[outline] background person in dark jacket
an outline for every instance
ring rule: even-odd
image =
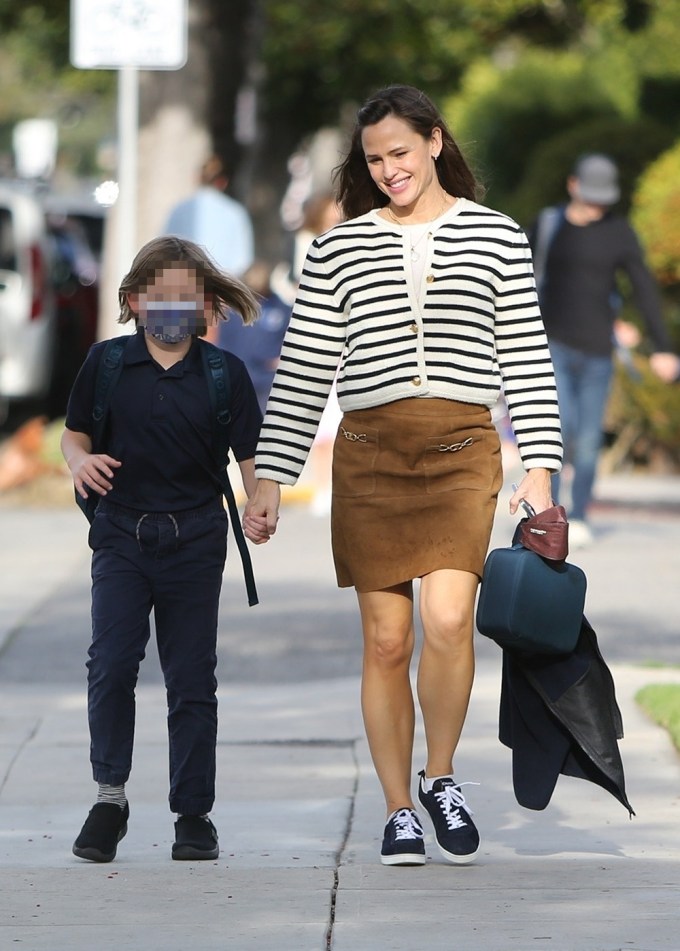
[[[541,307],[555,372],[566,461],[573,466],[570,518],[570,546],[576,548],[592,543],[592,534],[586,520],[595,480],[597,463],[602,443],[602,427],[613,368],[614,328],[617,312],[616,278],[622,272],[628,275],[638,309],[656,349],[649,361],[659,377],[669,383],[678,375],[678,357],[671,352],[671,345],[661,312],[659,296],[653,276],[647,268],[637,236],[626,218],[611,211],[620,196],[617,167],[609,157],[595,153],[581,156],[566,184],[570,202],[562,208],[543,209],[530,236]],[[560,474],[553,476],[553,498],[559,502]]]

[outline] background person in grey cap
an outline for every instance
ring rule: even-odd
[[[653,277],[646,266],[639,242],[627,219],[610,211],[620,196],[617,167],[609,157],[601,154],[588,154],[580,157],[566,183],[570,201],[560,208],[545,208],[540,214],[530,236],[541,308],[556,377],[566,461],[572,464],[570,544],[573,549],[592,543],[592,534],[586,520],[602,441],[602,426],[613,368],[614,328],[618,308],[617,277],[622,272],[628,275],[637,306],[644,320],[656,352],[649,358],[653,370],[668,383],[677,377],[679,360],[671,351],[671,344],[661,313],[659,294]],[[560,475],[553,476],[553,497],[559,501]]]

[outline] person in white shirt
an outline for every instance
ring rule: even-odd
[[[248,212],[243,205],[225,193],[229,179],[223,163],[218,157],[212,156],[202,166],[200,176],[200,186],[192,196],[182,201],[172,209],[162,233],[191,240],[205,248],[218,266],[233,276],[241,277],[254,261],[254,243],[252,223]]]

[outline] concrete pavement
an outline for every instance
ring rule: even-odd
[[[529,951],[677,951],[680,871],[680,761],[665,732],[651,724],[633,702],[636,690],[646,682],[680,682],[680,668],[643,666],[648,662],[680,664],[680,479],[612,477],[600,481],[594,521],[598,544],[571,556],[589,575],[587,611],[615,677],[626,733],[621,745],[635,820],[604,790],[563,776],[545,813],[519,808],[512,794],[509,752],[496,740],[500,654],[493,644],[478,637],[478,674],[456,770],[461,780],[481,782],[469,795],[484,842],[477,864],[459,869],[441,862],[428,835],[429,863],[423,868],[385,869],[378,863],[384,809],[363,734],[359,710],[360,634],[352,593],[335,589],[326,522],[293,505],[284,511],[277,539],[253,552],[262,605],[248,609],[235,550],[226,571],[220,638],[220,730],[217,803],[213,814],[223,850],[217,863],[172,863],[172,816],[168,813],[164,695],[153,656],[148,656],[140,677],[135,765],[128,789],[131,807],[130,829],[113,864],[97,866],[75,859],[69,850],[94,795],[87,756],[84,658],[88,640],[88,557],[84,520],[77,510],[0,510],[2,572],[0,579],[0,667],[0,950],[79,951],[86,949],[282,951]],[[511,530],[503,497],[492,544],[507,544]],[[419,726],[414,769],[422,766],[423,739]]]

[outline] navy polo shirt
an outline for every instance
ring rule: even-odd
[[[212,452],[213,414],[198,341],[194,340],[186,356],[166,371],[151,356],[147,348],[143,328],[128,340],[124,351],[122,372],[112,394],[104,444],[101,451],[122,462],[120,468],[114,470],[113,488],[106,496],[107,500],[145,512],[169,512],[186,510],[206,504],[221,494],[216,462]],[[226,353],[231,387],[229,440],[232,454],[238,462],[254,457],[261,421],[261,414],[254,389],[243,362],[232,354]],[[67,407],[66,428],[92,435],[92,411],[97,371],[106,342],[100,342],[91,348],[74,384]]]

